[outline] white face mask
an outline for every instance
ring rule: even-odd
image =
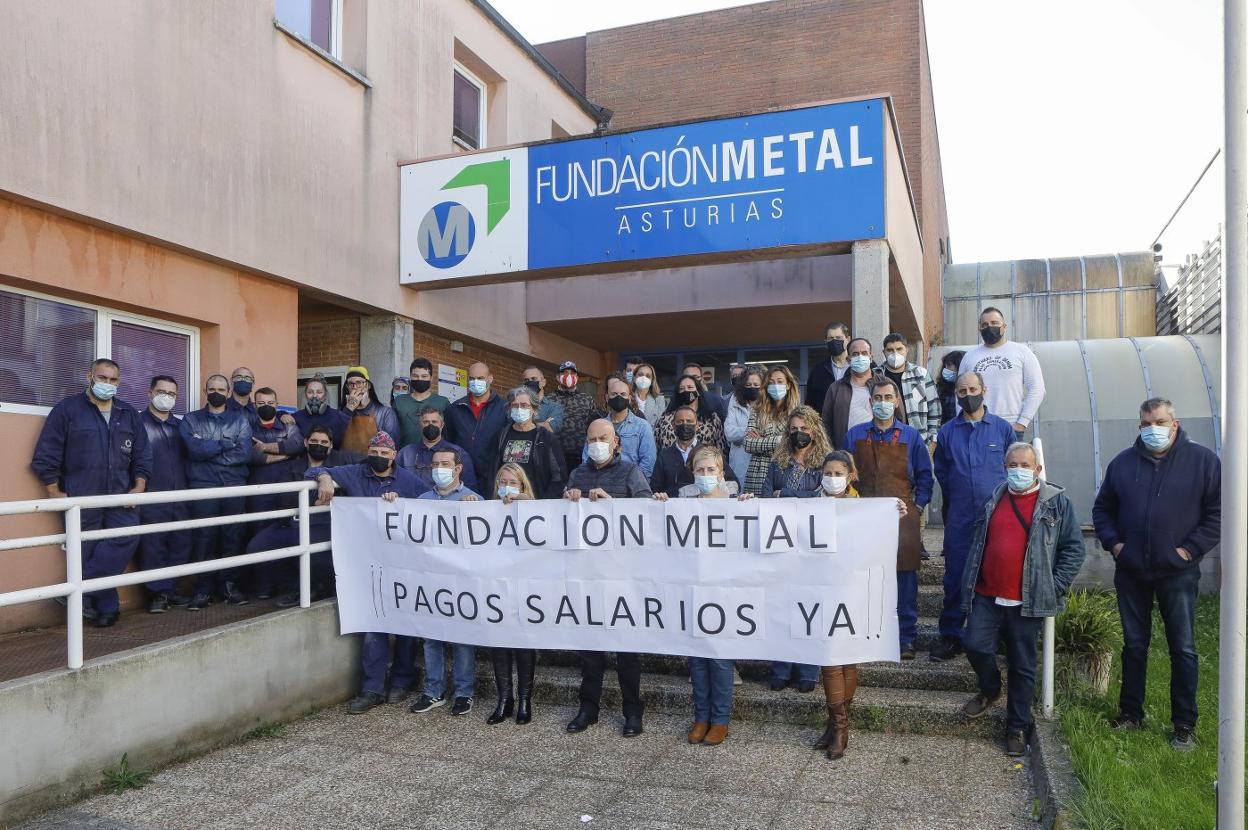
[[[902,368],[906,362],[906,358],[905,354],[897,352],[891,352],[886,355],[886,360],[889,366],[894,369]]]
[[[837,496],[846,491],[848,483],[848,478],[843,476],[834,476],[824,475],[821,482],[824,492],[830,495]]]
[[[651,379],[647,376],[637,376],[634,382],[637,389],[642,390],[648,390],[652,384]]]
[[[173,395],[163,394],[156,394],[151,401],[154,408],[161,412],[169,412],[175,407],[176,399]]]
[[[590,442],[587,449],[588,457],[594,462],[598,464],[604,463],[612,457],[612,449],[610,444],[606,442]]]

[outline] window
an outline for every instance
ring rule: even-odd
[[[122,377],[118,397],[139,409],[145,408],[151,376],[165,373],[178,379],[180,395],[174,413],[183,414],[197,402],[198,332],[191,328],[12,289],[0,289],[0,411],[42,414],[65,397],[84,390],[90,363],[97,357],[110,357],[120,365]]]
[[[453,140],[458,144],[468,149],[479,149],[485,146],[486,134],[486,85],[464,67],[457,63],[454,68],[453,77]]]
[[[301,409],[306,403],[305,389],[308,382],[317,375],[321,375],[324,380],[327,389],[326,398],[328,405],[332,408],[338,408],[339,402],[348,366],[338,366],[334,367],[302,368],[298,371],[296,401],[292,405]]]
[[[341,40],[342,0],[276,0],[276,18],[286,27],[335,58],[341,58]]]

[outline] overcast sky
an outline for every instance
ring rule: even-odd
[[[925,6],[934,91],[954,259],[959,262],[1143,250],[1150,245],[1222,140],[1220,3],[1215,0],[1052,0],[1042,3],[994,0],[926,0]],[[731,0],[492,0],[496,8],[532,42],[537,43],[628,24],[738,5]],[[1217,164],[1163,241],[1167,261],[1177,261],[1214,235],[1221,220],[1221,167]]]

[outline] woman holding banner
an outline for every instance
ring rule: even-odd
[[[688,743],[693,744],[719,745],[727,738],[733,699],[734,661],[702,657],[689,657],[689,664],[693,695],[695,722],[688,734]],[[754,497],[748,493],[738,495],[738,482],[725,481],[723,453],[712,445],[701,444],[691,451],[689,465],[694,475],[694,483],[680,488],[678,495],[683,498],[737,498],[744,500]],[[657,500],[666,501],[668,497],[665,492],[656,492],[653,497]]]
[[[496,725],[511,717],[514,710],[516,724],[527,724],[532,720],[531,701],[534,682],[537,653],[534,649],[492,648],[491,654],[497,693],[497,704],[495,709],[486,719],[487,725]],[[494,479],[494,495],[506,505],[518,499],[535,499],[534,489],[524,469],[518,463],[506,462],[499,467]],[[512,672],[513,662],[516,669],[516,698],[513,697]]]

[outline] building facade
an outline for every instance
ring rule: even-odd
[[[1221,329],[1222,238],[1220,229],[1215,238],[1207,242],[1199,253],[1189,255],[1173,277],[1167,275],[1159,279],[1157,305],[1157,334],[1219,334]]]

